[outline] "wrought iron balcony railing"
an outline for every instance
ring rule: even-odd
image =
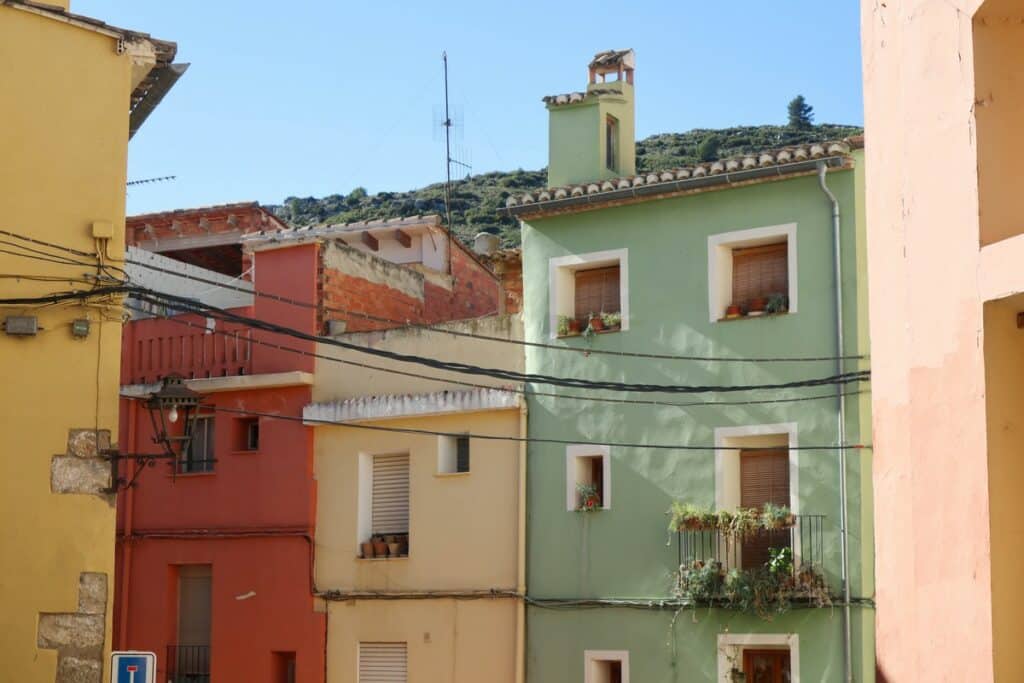
[[[168,645],[166,663],[168,680],[172,683],[210,683],[210,645]]]
[[[719,562],[724,570],[735,569],[756,569],[765,565],[771,558],[773,549],[777,552],[788,547],[794,574],[804,567],[812,567],[820,571],[824,561],[823,534],[825,515],[796,515],[793,526],[775,530],[759,529],[740,535],[716,529],[680,530],[677,535],[678,545],[678,564],[682,566],[698,562]]]

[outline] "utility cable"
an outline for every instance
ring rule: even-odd
[[[455,379],[426,375],[344,359],[324,354],[306,351],[250,337],[245,341],[265,347],[350,366],[423,380],[437,381],[456,385],[489,390],[499,389],[516,393],[526,396],[541,396],[559,399],[620,404],[648,405],[670,407],[736,406],[783,403],[835,399],[836,393],[803,397],[793,397],[769,399],[757,399],[734,401],[711,401],[680,403],[676,402],[639,399],[625,399],[527,390],[512,386],[498,387]],[[217,329],[211,331],[207,326],[194,323],[176,316],[170,316],[163,319],[201,331],[205,334],[216,334],[227,338],[234,338],[235,333]],[[152,311],[135,306],[126,301],[125,307],[136,312],[151,315]],[[858,390],[844,393],[847,396],[859,395],[865,392]]]
[[[466,374],[485,376],[515,382],[529,382],[561,386],[616,391],[650,393],[688,393],[735,392],[762,389],[771,390],[850,383],[869,380],[868,371],[845,373],[832,376],[770,384],[726,385],[669,385],[591,380],[525,373],[497,368],[491,368],[453,361],[446,361],[358,345],[328,337],[324,337],[241,315],[216,307],[173,295],[135,286],[124,288],[141,300],[244,325],[252,328],[337,347],[398,361],[416,363],[428,367]]]
[[[771,362],[820,362],[838,360],[833,356],[787,357],[770,357],[752,358],[648,353],[574,347],[512,339],[496,336],[449,329],[438,324],[414,323],[331,306],[324,306],[258,290],[233,286],[210,279],[169,269],[126,258],[126,263],[162,273],[243,293],[294,306],[357,317],[372,322],[398,325],[415,329],[430,330],[456,336],[545,349],[571,352],[586,355],[601,355],[666,360],[754,363]],[[863,355],[847,355],[842,360],[863,360]]]

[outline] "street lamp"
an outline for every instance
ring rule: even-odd
[[[112,493],[131,487],[146,466],[154,466],[157,460],[164,459],[175,461],[188,451],[192,438],[192,422],[191,417],[202,401],[202,395],[188,388],[180,376],[173,375],[163,378],[160,389],[145,399],[145,405],[149,413],[153,429],[153,442],[161,447],[162,452],[154,454],[141,454],[121,453],[113,448],[104,452],[111,464],[111,485],[107,492]],[[119,473],[119,463],[123,460],[134,461],[139,464],[130,480],[125,480]],[[173,426],[180,421],[184,424],[179,434],[171,434]]]

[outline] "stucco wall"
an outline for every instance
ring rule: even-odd
[[[516,442],[471,440],[470,473],[438,476],[438,437],[363,430],[320,425],[315,427],[316,477],[318,483],[316,584],[320,590],[438,590],[515,589],[517,584],[517,545],[519,446]],[[360,541],[358,522],[360,494],[359,457],[406,452],[410,455],[409,558],[396,559],[358,559]],[[513,436],[519,432],[519,409],[382,421],[380,426]]]
[[[328,683],[357,683],[359,642],[407,642],[408,683],[475,683],[479,682],[510,683],[514,682],[515,602],[511,600],[484,600],[462,601],[447,599],[443,600],[393,601],[360,601],[329,604],[328,613],[330,639],[327,648]]]
[[[5,473],[0,489],[0,513],[7,522],[0,533],[0,658],[3,678],[30,683],[54,682],[58,663],[58,650],[36,646],[41,613],[78,614],[81,573],[102,574],[113,589],[114,507],[108,497],[87,493],[56,493],[51,490],[51,459],[68,452],[69,430],[80,428],[116,431],[120,322],[117,311],[69,305],[42,309],[5,309],[3,315],[36,314],[43,332],[33,337],[0,336],[0,364],[6,387],[0,395],[0,433],[4,434],[3,464]],[[112,258],[123,256],[124,197],[131,67],[128,55],[117,55],[115,39],[0,5],[0,106],[5,124],[0,128],[0,188],[0,227],[93,254],[92,221],[108,221],[115,230],[108,249]],[[77,622],[78,633],[97,654],[109,650],[111,591],[97,613]],[[93,269],[68,267],[0,254],[0,273],[78,276]],[[64,283],[2,280],[0,294],[5,297],[29,296],[70,288]],[[69,328],[72,318],[89,318],[93,326],[88,339],[72,339]],[[83,675],[99,677],[99,666],[106,658],[83,659]],[[84,628],[86,621],[97,621],[101,629]]]
[[[539,220],[523,226],[526,340],[618,351],[742,357],[833,356],[835,348],[831,207],[813,176]],[[665,513],[674,499],[713,505],[717,485],[714,452],[612,447],[612,509],[584,515],[566,510],[565,446],[531,443],[529,454],[528,577],[533,597],[667,598],[678,549],[666,545]],[[530,401],[530,437],[633,443],[712,445],[717,427],[794,423],[798,446],[833,445],[837,438],[837,403],[832,386],[780,392],[651,396],[631,395],[627,398],[681,403],[817,396],[825,398],[803,402],[724,406],[689,406],[617,404],[534,397]],[[787,315],[711,323],[709,311],[708,237],[726,232],[795,223],[799,309]],[[548,305],[549,258],[628,248],[630,330],[583,339],[550,340]],[[835,374],[835,360],[806,363],[722,363],[574,354],[529,347],[526,354],[528,372],[633,382],[728,385],[781,382]],[[797,504],[802,514],[826,514],[823,545],[826,572],[834,591],[840,590],[839,481],[838,455],[834,450],[804,450],[797,452]],[[855,170],[828,173],[828,182],[839,199],[843,223],[844,307],[848,354],[866,353],[866,309],[856,264],[863,261],[863,222],[859,221]],[[863,475],[870,454],[852,453],[849,458],[851,590],[853,597],[872,597],[870,512],[862,508]],[[530,663],[535,680],[564,680],[566,662],[549,645],[563,636],[554,631],[555,619],[533,609],[528,623]],[[817,667],[828,676],[809,680],[839,680],[842,674],[838,611],[820,610],[801,614],[800,619],[818,622],[815,647],[829,654]],[[623,633],[663,631],[661,616],[644,610],[587,610],[581,620],[616,619]],[[664,680],[671,654],[660,639],[631,638],[632,656],[649,661],[638,680]],[[870,680],[873,660],[872,630],[854,606],[853,660],[858,680]],[[866,405],[855,396],[848,404],[847,428],[851,444],[868,438]],[[716,656],[714,645],[692,651],[707,659],[698,666],[711,666]],[[727,626],[727,614],[715,616],[717,630]],[[608,641],[586,649],[620,649]],[[850,361],[846,370],[864,369],[867,363]],[[779,621],[770,630],[785,629]]]
[[[866,128],[871,136],[867,152],[867,213],[872,355],[878,603],[878,667],[882,680],[1014,680],[1018,675],[994,676],[992,653],[992,572],[990,556],[989,488],[985,404],[985,333],[979,285],[993,274],[980,272],[978,244],[985,239],[979,220],[979,174],[1000,173],[998,168],[979,167],[979,143],[999,128],[983,129],[976,78],[973,16],[981,1],[955,0],[951,2],[862,2],[862,33]],[[994,2],[985,5],[1006,9],[1014,3]],[[949,560],[949,545],[955,546],[955,560]],[[1004,144],[995,138],[983,144]]]

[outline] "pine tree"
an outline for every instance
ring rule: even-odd
[[[719,136],[712,134],[703,139],[698,147],[697,154],[700,161],[704,162],[716,160],[718,156],[721,140]]]
[[[812,128],[814,115],[812,106],[806,103],[805,99],[802,95],[798,95],[788,104],[788,127],[799,130],[806,130]]]

